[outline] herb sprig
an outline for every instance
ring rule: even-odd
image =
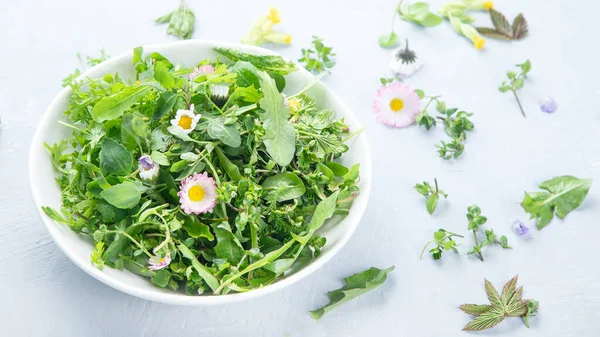
[[[468,206],[468,211],[466,216],[468,221],[468,230],[472,230],[475,244],[471,250],[466,254],[477,254],[482,263],[484,259],[482,252],[482,248],[489,245],[498,244],[503,248],[507,249],[511,248],[508,244],[507,236],[502,236],[499,240],[493,230],[485,230],[485,239],[479,242],[478,237],[479,228],[487,222],[487,218],[481,214],[481,209],[476,205]]]
[[[456,253],[458,253],[456,246],[459,246],[454,239],[455,237],[464,238],[464,236],[451,232],[447,231],[444,229],[439,229],[438,231],[434,232],[433,237],[434,239],[426,243],[420,255],[421,260],[426,250],[432,243],[437,245],[428,252],[432,255],[434,260],[438,260],[442,258],[443,251],[447,251],[452,250]]]
[[[523,117],[527,117],[525,113],[519,98],[516,92],[524,87],[524,81],[527,77],[528,72],[531,70],[531,61],[527,60],[521,64],[515,65],[520,68],[520,73],[518,74],[512,71],[507,71],[508,83],[506,80],[502,82],[501,86],[499,87],[499,91],[503,93],[510,91],[512,92],[523,116]]]
[[[175,10],[165,15],[158,18],[155,22],[162,24],[168,23],[167,33],[171,35],[175,36],[181,39],[190,39],[194,31],[195,20],[195,16],[193,11],[189,8],[185,0],[181,0],[179,7]]]
[[[311,49],[302,49],[302,57],[298,61],[305,64],[305,68],[309,71],[316,73],[319,73],[334,67],[336,62],[332,57],[336,55],[336,54],[332,52],[332,48],[328,47],[323,44],[323,39],[313,35],[313,42],[312,40],[313,48]]]
[[[432,186],[426,181],[423,182],[423,184],[416,184],[414,188],[416,191],[426,197],[426,208],[429,214],[433,214],[436,209],[439,200],[440,194],[447,198],[448,194],[444,193],[438,186],[437,178],[434,178],[434,186]]]
[[[495,9],[490,9],[489,12],[491,20],[495,28],[481,27],[476,27],[477,31],[484,36],[506,40],[518,40],[522,39],[527,35],[528,31],[527,21],[525,19],[522,13],[517,16],[513,21],[512,26],[508,21],[504,15]]]

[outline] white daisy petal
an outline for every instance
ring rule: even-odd
[[[201,174],[195,173],[182,181],[178,195],[179,196],[182,209],[186,214],[199,214],[208,212],[212,212],[212,210],[216,204],[217,192],[214,180],[205,172]]]
[[[192,104],[188,110],[181,109],[177,111],[175,118],[171,120],[171,125],[180,128],[185,134],[189,134],[191,132],[196,128],[197,124],[201,117],[201,114],[194,114],[194,105]]]

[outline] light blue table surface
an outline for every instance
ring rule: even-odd
[[[600,221],[600,71],[597,41],[600,6],[598,2],[557,0],[496,1],[496,6],[511,18],[523,11],[530,24],[530,36],[518,43],[489,40],[484,51],[478,53],[467,40],[455,33],[447,22],[435,28],[421,29],[401,20],[396,23],[397,32],[408,39],[427,65],[407,83],[433,94],[442,94],[448,105],[474,112],[475,131],[469,135],[464,155],[457,161],[439,160],[434,145],[445,137],[441,129],[428,133],[415,127],[394,130],[377,123],[370,108],[381,77],[387,74],[388,51],[377,46],[378,35],[388,32],[395,1],[326,0],[272,1],[281,11],[283,22],[280,29],[293,34],[292,46],[272,48],[295,60],[314,34],[324,37],[338,55],[333,74],[323,81],[344,99],[367,128],[374,164],[374,186],[368,210],[352,239],[334,259],[316,273],[277,294],[242,303],[217,307],[180,307],[148,302],[119,292],[93,279],[71,263],[52,241],[41,222],[31,199],[26,169],[28,148],[33,132],[48,104],[60,89],[60,80],[77,66],[75,53],[94,54],[101,48],[115,56],[137,45],[163,43],[174,39],[165,34],[166,27],[153,25],[153,19],[177,7],[177,1],[84,1],[76,0],[30,1],[6,0],[0,1],[0,295],[0,336],[329,336],[442,336],[446,337],[471,335],[460,331],[470,318],[455,307],[464,302],[484,303],[483,278],[487,278],[499,287],[517,273],[526,297],[538,299],[542,306],[529,331],[518,319],[510,319],[494,329],[475,335],[488,336],[594,337],[600,335]],[[522,239],[510,231],[510,219],[528,220],[518,202],[541,181],[564,173],[597,180],[584,203],[563,221],[554,220],[548,228]],[[474,203],[480,205],[492,229],[507,236],[514,249],[487,248],[485,264],[471,256],[447,254],[442,262],[417,259],[422,247],[438,227],[466,233],[465,207]],[[269,1],[189,1],[197,16],[195,38],[237,42],[255,18],[266,13]],[[342,286],[341,278],[373,266],[384,267],[397,266],[384,286],[336,309],[316,323],[306,312],[327,302],[326,291]],[[500,94],[497,89],[507,70],[528,58],[533,62],[531,75],[520,94],[529,118],[523,118],[510,94]],[[433,217],[425,212],[424,200],[412,189],[415,183],[436,177],[449,196]],[[540,112],[537,101],[548,94],[558,101],[559,111],[550,115]],[[488,15],[479,12],[476,22],[489,25]],[[460,250],[467,251],[473,240],[468,236]],[[445,1],[431,1],[435,9]]]

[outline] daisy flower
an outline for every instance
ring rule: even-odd
[[[221,107],[226,103],[229,93],[229,87],[225,85],[219,85],[213,84],[209,86],[209,88],[211,95],[211,99],[215,105]]]
[[[216,199],[217,195],[216,186],[214,180],[205,172],[201,174],[196,173],[184,179],[181,183],[180,190],[178,193],[182,209],[186,214],[199,214],[208,212],[212,212],[212,210],[216,204]]]
[[[203,65],[199,67],[196,66],[192,72],[189,76],[190,80],[194,80],[197,77],[205,75],[213,75],[215,70],[213,66],[209,64],[210,65]]]
[[[410,125],[415,122],[415,117],[420,111],[420,98],[411,87],[400,82],[396,82],[383,87],[378,91],[373,105],[373,109],[377,119],[386,125],[400,128]]]
[[[148,181],[152,181],[158,177],[159,169],[159,165],[153,161],[149,155],[144,155],[138,159],[139,166],[138,164],[139,175],[142,180]]]
[[[421,68],[423,64],[417,60],[417,56],[415,52],[409,48],[408,40],[406,40],[406,47],[397,49],[392,52],[389,57],[389,67],[394,73],[404,77],[409,77]]]
[[[171,260],[171,257],[169,252],[166,253],[165,257],[160,257],[156,256],[149,258],[148,263],[149,264],[148,269],[154,271],[156,271],[162,269],[166,267],[170,264]]]
[[[171,120],[171,125],[177,127],[181,128],[185,134],[189,134],[191,132],[195,129],[197,124],[201,117],[201,114],[194,114],[194,105],[192,104],[188,110],[181,109],[177,111],[175,118]]]

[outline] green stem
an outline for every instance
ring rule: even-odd
[[[342,139],[342,143],[343,143],[349,140],[360,133],[364,131],[365,128],[364,127],[358,130],[346,137],[347,138]]]
[[[430,243],[435,242],[435,240],[430,240],[432,241],[427,242],[423,249],[421,253],[420,258],[421,259]]]
[[[211,162],[206,156],[207,155],[203,155],[202,157],[209,167],[216,183],[218,187],[219,186],[221,185],[220,179],[216,171],[216,170]],[[224,203],[220,203],[223,213],[224,216],[227,217],[227,212],[226,207]]]
[[[524,117],[526,118],[526,115],[523,108],[521,103],[516,92],[517,91],[513,89],[512,91],[517,102],[523,116]]]
[[[481,252],[481,247],[479,247],[478,239],[477,238],[476,232],[477,231],[473,230],[473,237],[474,235],[475,244],[478,249],[478,254],[481,261],[483,262],[484,260],[483,256]]]
[[[91,134],[88,131],[77,127],[75,125],[69,124],[65,122],[61,121],[58,121],[58,123],[62,125],[76,130],[86,134]]]
[[[126,237],[134,243],[140,249],[147,255],[151,258],[154,258],[154,256],[147,251],[137,240],[130,235],[124,231],[119,231],[118,233],[125,236]]]
[[[447,231],[445,232],[451,236],[454,236],[462,238],[464,238],[464,236],[451,232]]]

